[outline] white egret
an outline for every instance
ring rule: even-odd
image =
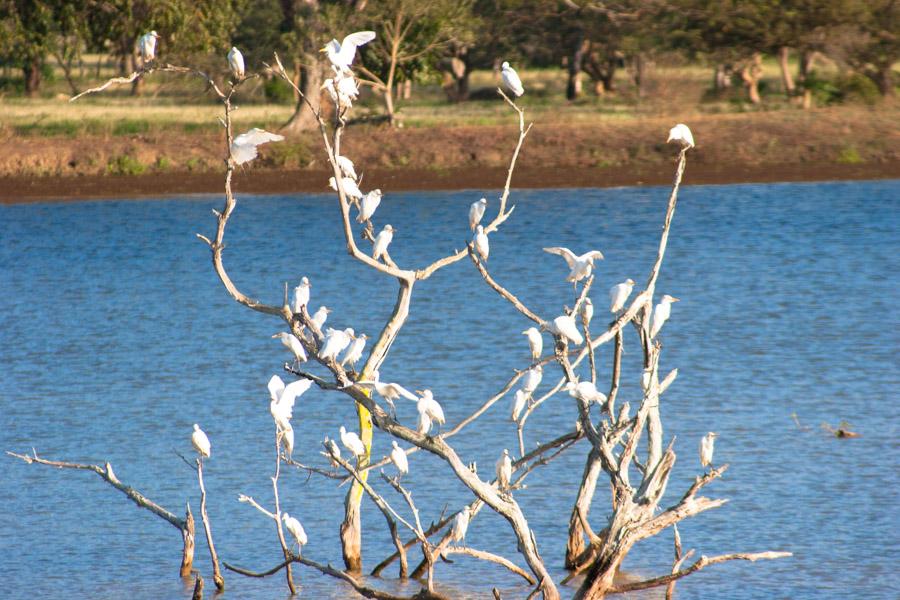
[[[508,449],[504,449],[503,454],[498,460],[496,464],[496,472],[499,489],[502,490],[508,488],[512,474],[512,463]]]
[[[650,337],[653,338],[657,335],[664,324],[669,319],[671,312],[671,304],[680,300],[667,294],[662,297],[660,302],[655,307],[652,314],[651,320]]]
[[[193,448],[203,457],[209,458],[211,455],[211,444],[205,432],[201,430],[198,424],[193,424],[193,432],[191,438]]]
[[[284,430],[291,428],[290,421],[296,398],[307,392],[313,382],[308,379],[300,379],[285,385],[278,375],[273,375],[267,385],[270,395],[270,413],[279,429]]]
[[[431,389],[416,390],[421,396],[417,401],[417,409],[420,414],[425,413],[433,421],[442,426],[445,422],[445,418],[443,410],[441,406],[434,398]]]
[[[353,202],[358,202],[364,195],[354,180],[346,176],[341,178],[341,187],[343,190],[345,195]],[[338,191],[338,184],[333,176],[329,178],[329,185],[333,190]]]
[[[311,316],[311,322],[321,331],[327,319],[328,314],[332,311],[323,305]]]
[[[355,336],[353,329],[349,328],[342,330],[328,328],[325,334],[325,337],[319,350],[318,355],[320,359],[325,360],[332,359],[337,360],[337,356],[348,347]]]
[[[349,363],[351,367],[355,369],[357,363],[361,357],[368,337],[366,334],[362,334],[354,338],[340,362],[342,367]]]
[[[287,332],[280,332],[273,335],[272,338],[279,338],[282,344],[290,350],[294,356],[297,363],[301,363],[307,361],[307,355],[303,346],[299,339],[294,334]]]
[[[582,321],[588,324],[590,324],[594,314],[594,309],[593,304],[590,298],[585,298],[582,306],[581,311]]]
[[[536,365],[528,370],[525,375],[523,385],[523,389],[526,394],[531,395],[537,388],[539,386],[542,379],[542,365]]]
[[[451,541],[460,542],[464,540],[470,520],[470,508],[466,506],[456,515],[451,531]]]
[[[369,381],[357,381],[356,384],[365,389],[374,390],[387,402],[391,409],[393,416],[396,412],[394,401],[401,396],[413,401],[418,401],[418,397],[414,394],[402,386],[396,383],[384,383],[380,381],[380,375],[378,371],[373,372],[373,379]]]
[[[357,222],[362,223],[371,219],[375,211],[380,204],[382,197],[382,193],[380,189],[374,189],[367,193],[360,202],[359,211]]]
[[[567,248],[563,247],[552,247],[548,248],[543,248],[543,251],[563,257],[570,269],[570,273],[565,280],[573,283],[581,280],[591,275],[593,267],[594,260],[601,260],[604,258],[602,252],[595,250],[590,251],[579,256]]]
[[[508,62],[503,62],[501,66],[501,76],[503,84],[517,97],[524,95],[524,88],[516,71],[510,66]]]
[[[705,467],[712,464],[715,440],[718,434],[713,432],[710,432],[700,440],[700,459],[701,465]]]
[[[293,297],[292,312],[297,313],[301,313],[303,307],[307,306],[310,298],[311,288],[311,284],[308,278],[304,276],[298,286],[293,289]]]
[[[252,129],[235,137],[230,147],[230,152],[235,164],[240,165],[248,162],[256,158],[258,154],[257,147],[270,142],[277,142],[285,139],[282,135],[271,133],[259,128],[252,128]]]
[[[358,177],[355,171],[354,163],[348,158],[344,156],[338,155],[335,159],[340,171],[345,176],[357,181]]]
[[[155,59],[156,53],[156,47],[157,41],[160,37],[155,30],[143,35],[139,39],[139,49],[144,66],[149,62]]]
[[[624,282],[612,286],[609,291],[610,301],[610,312],[616,313],[622,309],[633,290],[635,283],[632,279],[629,278]]]
[[[543,348],[543,341],[541,333],[534,327],[530,327],[521,333],[527,336],[530,348],[532,360],[537,360],[540,358]]]
[[[470,205],[469,216],[470,229],[474,231],[476,227],[480,222],[485,212],[487,204],[487,200],[484,197]]]
[[[398,444],[396,440],[392,440],[392,450],[390,456],[391,460],[398,470],[398,477],[408,473],[409,469],[408,462],[408,458],[406,454]]]
[[[426,435],[428,434],[432,426],[432,421],[428,414],[420,411],[417,424],[417,431],[419,434]]]
[[[522,411],[525,407],[529,396],[529,393],[522,389],[518,389],[515,393],[512,404],[510,419],[515,422],[517,422]]]
[[[376,35],[374,31],[360,31],[347,35],[340,43],[334,38],[319,51],[326,53],[329,60],[337,72],[349,71],[350,65],[353,63],[358,47],[363,45],[375,39]]]
[[[289,422],[288,427],[281,431],[281,440],[285,450],[286,454],[291,457],[293,451],[294,445],[294,431]]]
[[[689,149],[695,147],[694,139],[691,131],[687,125],[679,123],[669,130],[669,134],[667,139],[667,143],[675,142],[684,148]]]
[[[547,329],[553,333],[577,345],[582,344],[584,340],[576,325],[573,317],[568,315],[562,315],[555,318],[547,325]]]
[[[394,233],[396,230],[388,223],[378,234],[375,239],[373,247],[373,252],[372,256],[376,261],[385,256],[387,249],[393,238]]]
[[[358,94],[358,89],[355,82],[352,78],[348,78],[337,83],[332,78],[328,78],[324,82],[320,89],[326,90],[333,102],[341,109],[350,109]],[[349,84],[343,82],[349,80]]]
[[[336,459],[341,459],[341,452],[339,447],[331,438],[325,437],[325,444],[327,448],[330,459],[331,464],[336,467],[339,465]]]
[[[568,382],[563,389],[569,392],[570,396],[583,401],[589,404],[593,402],[604,408],[607,401],[607,396],[603,393],[597,390],[596,385],[589,380],[578,382]]]
[[[483,226],[478,225],[473,240],[476,252],[478,253],[483,261],[487,261],[489,256],[490,247],[488,237],[484,230]]]
[[[282,515],[282,519],[285,527],[292,536],[298,546],[298,553],[303,546],[306,545],[308,540],[307,535],[301,523],[296,518],[292,517],[285,511]]]
[[[365,445],[356,433],[351,431],[347,431],[344,426],[341,426],[339,430],[341,440],[343,444],[350,452],[355,457],[359,457],[365,455],[366,452]]]
[[[236,47],[232,47],[227,56],[227,60],[232,73],[235,79],[239,81],[243,79],[245,74],[245,65],[243,55]]]

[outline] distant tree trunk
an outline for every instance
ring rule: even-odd
[[[714,88],[717,92],[721,92],[731,87],[732,83],[731,74],[732,76],[732,66],[722,63],[721,63],[716,66],[714,77]]]
[[[573,100],[579,97],[582,93],[583,88],[582,83],[582,74],[584,63],[584,57],[590,47],[590,42],[581,38],[569,58],[568,63],[568,79],[566,93],[567,100]]]
[[[797,83],[802,92],[800,103],[801,107],[806,111],[813,107],[812,94],[807,84],[809,75],[812,67],[815,52],[805,49],[800,51],[798,62],[798,70]]]
[[[645,89],[647,65],[646,59],[643,53],[637,52],[632,58],[632,77],[637,93],[638,98],[643,98],[645,93]]]
[[[411,99],[412,95],[412,81],[409,79],[405,79],[402,85],[401,98],[405,101]]]
[[[586,463],[579,492],[570,517],[568,538],[565,559],[565,569],[577,569],[584,561],[584,554],[586,547],[584,538],[585,532],[582,522],[582,515],[587,518],[596,487],[597,480],[602,470],[600,455],[594,449],[589,453]]]
[[[301,57],[299,64],[309,66],[300,68],[298,86],[314,110],[318,111],[320,106],[321,90],[323,79],[322,68],[318,56],[306,54]],[[314,128],[317,124],[315,116],[309,109],[303,99],[297,96],[294,113],[288,121],[281,129],[288,134],[294,134]]]
[[[137,97],[141,95],[144,88],[143,81],[143,77],[138,77],[132,82],[131,95]],[[138,63],[138,59],[136,54],[132,52],[130,55],[131,68],[133,72],[138,70],[140,67]]]
[[[790,97],[795,94],[796,88],[794,81],[789,69],[789,49],[786,45],[779,48],[778,55],[778,60],[781,71],[782,81],[786,95]]]
[[[887,97],[894,95],[893,73],[893,63],[891,62],[878,66],[873,78],[882,96]]]
[[[23,71],[25,87],[25,92],[28,97],[33,97],[38,93],[42,79],[41,74],[42,61],[40,56],[35,56],[27,59],[23,66]]]
[[[761,100],[758,83],[762,73],[762,68],[761,64],[762,60],[760,53],[754,53],[753,57],[744,65],[741,71],[741,76],[748,93],[749,100],[754,104],[760,104]]]

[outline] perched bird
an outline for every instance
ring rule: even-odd
[[[293,296],[292,313],[301,313],[303,307],[307,306],[310,298],[311,288],[311,284],[308,278],[304,276],[301,280],[300,284],[293,289]]]
[[[549,331],[577,345],[582,344],[584,340],[576,325],[573,317],[568,315],[562,315],[555,318],[546,326]]]
[[[501,76],[503,84],[517,97],[524,95],[524,88],[516,71],[510,66],[508,62],[503,62],[501,66]]]
[[[418,397],[414,394],[399,384],[393,383],[384,383],[380,381],[380,375],[378,371],[374,371],[372,381],[357,381],[356,384],[365,389],[374,390],[387,402],[391,409],[392,415],[396,414],[394,401],[401,396],[413,401],[418,401]]]
[[[292,426],[288,422],[288,427],[281,431],[281,441],[287,455],[289,458],[292,454],[294,446],[294,432]]]
[[[346,431],[345,427],[341,426],[339,430],[341,440],[343,444],[350,452],[355,457],[359,457],[365,455],[366,451],[364,443],[355,432],[350,432]]]
[[[345,195],[353,202],[358,202],[364,195],[354,180],[346,176],[341,178],[341,187],[343,190]],[[333,176],[329,178],[329,185],[333,190],[338,191],[338,184]]]
[[[290,421],[296,398],[307,392],[313,382],[308,379],[300,379],[285,385],[279,376],[273,375],[267,385],[270,395],[270,412],[278,428],[283,431],[291,428]]]
[[[487,261],[488,259],[490,250],[488,237],[481,225],[477,225],[476,232],[473,239],[474,246],[476,251],[480,256],[482,260]]]
[[[246,132],[235,137],[230,147],[231,155],[236,165],[240,165],[248,162],[256,158],[258,154],[257,147],[270,142],[277,142],[285,139],[282,135],[271,133],[259,128],[254,128]]]
[[[464,540],[470,520],[470,508],[466,506],[456,515],[451,531],[451,541],[460,542]]]
[[[610,301],[610,312],[616,313],[624,307],[625,303],[632,292],[635,282],[630,278],[623,282],[612,286],[609,291]]]
[[[429,433],[432,426],[432,421],[428,414],[420,411],[417,424],[417,431],[419,434],[426,435]]]
[[[570,269],[570,273],[565,280],[573,283],[581,280],[591,275],[593,267],[594,260],[603,260],[603,254],[599,251],[593,250],[579,256],[575,255],[572,251],[564,247],[551,247],[542,249],[546,252],[563,257]]]
[[[542,365],[536,365],[528,370],[525,375],[523,385],[523,390],[527,395],[531,395],[537,388],[539,386],[542,379]]]
[[[392,450],[390,456],[391,460],[398,470],[398,477],[408,473],[409,469],[408,462],[408,458],[406,454],[398,444],[396,440],[392,440]]]
[[[590,380],[578,382],[568,382],[563,389],[569,392],[570,396],[588,403],[594,402],[604,408],[608,397],[603,393],[597,390],[596,385]]]
[[[382,197],[382,193],[380,189],[374,189],[367,193],[360,202],[359,213],[356,221],[360,223],[370,220],[376,210],[380,204]]]
[[[715,440],[718,434],[713,432],[710,432],[700,440],[700,459],[701,465],[705,467],[712,464]]]
[[[243,79],[245,74],[245,65],[243,55],[236,47],[232,47],[227,56],[227,60],[232,73],[235,79],[239,81]]]
[[[298,546],[298,553],[302,548],[302,546],[306,545],[308,540],[306,533],[301,524],[296,518],[290,517],[288,513],[284,512],[282,515],[282,519],[285,527],[292,536]]]
[[[327,315],[332,311],[323,305],[312,315],[310,321],[321,331],[327,319]]]
[[[376,261],[384,257],[391,242],[394,234],[396,230],[388,223],[376,237],[373,246],[373,252],[372,256]]]
[[[332,101],[341,109],[348,109],[352,107],[353,102],[357,99],[359,91],[355,80],[351,77],[347,77],[342,79],[337,79],[329,78],[325,80],[321,88],[327,92]]]
[[[155,59],[156,53],[156,47],[157,41],[160,37],[155,30],[143,35],[139,39],[139,49],[144,66],[149,62]]]
[[[678,124],[671,128],[667,139],[667,143],[675,142],[683,147],[681,148],[689,149],[695,147],[694,139],[691,131],[687,125],[683,124]]]
[[[354,180],[359,179],[355,171],[354,163],[348,158],[344,156],[338,155],[335,160],[340,170],[344,177],[348,177]]]
[[[536,361],[540,358],[543,348],[543,341],[541,333],[535,327],[531,327],[522,332],[522,334],[526,335],[529,343],[531,354],[531,358]]]
[[[671,304],[680,300],[667,294],[662,297],[660,302],[655,307],[652,314],[651,321],[650,337],[654,338],[658,333],[664,324],[669,319],[671,312]]]
[[[280,332],[273,335],[272,338],[279,338],[284,346],[288,348],[293,354],[295,358],[295,362],[300,363],[307,361],[307,355],[303,346],[299,339],[294,334],[287,332]]]
[[[203,457],[209,458],[211,455],[211,444],[206,434],[200,428],[198,424],[193,424],[193,432],[191,438],[193,448]]]
[[[420,414],[425,413],[432,421],[442,425],[446,422],[443,410],[441,406],[434,398],[431,389],[416,390],[421,396],[417,401],[417,409]]]
[[[510,458],[508,449],[504,449],[503,454],[498,460],[496,464],[496,472],[499,489],[502,490],[508,488],[512,474],[512,462]]]
[[[480,222],[485,212],[487,204],[486,198],[481,198],[481,199],[471,204],[469,212],[469,219],[470,229],[474,231],[476,227]]]
[[[351,367],[355,369],[356,364],[361,358],[368,337],[366,334],[362,334],[354,338],[343,357],[340,363],[342,367],[349,363]]]
[[[333,466],[337,467],[338,463],[336,459],[341,459],[341,452],[339,446],[330,438],[326,437],[324,441],[328,451],[328,455]]]
[[[353,329],[349,328],[342,330],[328,328],[325,334],[325,337],[319,350],[318,355],[320,359],[325,360],[332,359],[337,360],[338,355],[348,347],[355,336]]]
[[[581,310],[582,321],[587,324],[590,323],[594,314],[594,309],[593,304],[590,298],[585,298]]]
[[[350,66],[354,60],[358,47],[364,45],[376,38],[376,34],[372,31],[360,31],[347,35],[340,44],[336,39],[333,39],[324,47],[320,51],[325,53],[337,72],[350,71]]]
[[[518,389],[515,393],[512,404],[510,418],[512,421],[517,422],[522,411],[525,407],[529,396],[529,393],[522,389]]]

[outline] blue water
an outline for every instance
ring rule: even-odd
[[[663,331],[662,372],[678,366],[681,375],[662,402],[667,441],[673,434],[679,457],[664,505],[677,499],[698,471],[697,442],[710,429],[720,433],[715,460],[732,466],[705,494],[731,502],[682,524],[682,543],[702,554],[773,549],[792,551],[794,559],[713,566],[680,582],[678,598],[896,598],[900,590],[900,467],[897,273],[900,268],[900,181],[872,182],[685,187],[677,212],[658,292],[681,297]],[[271,335],[282,328],[278,320],[241,308],[228,297],[212,271],[207,248],[193,234],[212,232],[216,196],[166,200],[54,203],[0,207],[0,449],[38,452],[47,458],[112,463],[120,479],[177,513],[200,503],[193,473],[174,452],[190,453],[191,423],[199,422],[213,442],[206,475],[214,537],[222,559],[261,571],[280,560],[272,524],[236,498],[241,492],[271,503],[272,426],[265,383],[288,356]],[[2,456],[0,463],[0,570],[8,598],[189,598],[189,589],[177,576],[181,547],[179,531],[132,504],[93,474],[33,467]],[[492,240],[491,271],[537,313],[551,318],[573,300],[562,259],[541,252],[549,244],[604,251],[594,298],[598,308],[605,304],[607,287],[628,277],[643,282],[654,257],[667,194],[664,188],[515,191],[516,213]],[[225,262],[236,284],[249,295],[280,305],[283,285],[307,274],[314,284],[312,304],[334,308],[328,323],[375,335],[393,306],[397,284],[345,255],[334,202],[325,196],[241,197],[228,229]],[[452,424],[469,413],[527,362],[523,317],[486,287],[469,261],[462,261],[415,287],[412,314],[382,371],[383,379],[434,390]],[[388,194],[375,217],[399,228],[390,252],[400,265],[420,266],[464,244],[467,207],[481,192]],[[517,493],[551,571],[560,579],[567,517],[588,448],[585,442],[530,479],[528,489]],[[311,539],[303,554],[340,565],[337,531],[345,487],[299,472],[287,472],[281,486],[283,508],[301,519]],[[297,458],[321,465],[319,440],[354,422],[354,409],[344,396],[312,390],[296,409]],[[528,587],[493,566],[459,557],[436,568],[440,590],[457,597],[483,597],[494,584],[508,597],[525,597]],[[469,497],[437,459],[417,453],[407,480],[427,523]],[[462,457],[489,471],[502,447],[516,448],[506,399],[452,442]],[[502,553],[522,564],[506,522],[484,511],[470,527],[469,545]],[[528,447],[568,428],[575,419],[572,403],[561,396],[533,416],[526,431]],[[634,548],[624,568],[639,577],[666,573],[671,566],[671,533]],[[253,581],[227,572],[227,598],[286,598],[283,576]],[[370,568],[392,549],[381,515],[365,501],[364,563]],[[299,573],[304,598],[347,598],[347,588],[304,568]],[[623,399],[637,405],[640,355],[632,329],[627,332]],[[861,438],[836,440],[819,427],[847,420]],[[591,516],[594,529],[602,529],[609,497],[601,484]],[[212,585],[206,545],[198,527],[197,566]],[[604,346],[597,360],[607,374],[612,350]],[[400,405],[401,421],[414,422],[414,406]],[[379,435],[374,453],[386,454],[390,444]],[[542,389],[560,374],[547,368]],[[811,429],[798,430],[791,413]]]

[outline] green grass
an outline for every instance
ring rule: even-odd
[[[144,173],[146,169],[145,165],[135,158],[127,154],[122,154],[109,159],[106,168],[107,175],[138,175]]]

